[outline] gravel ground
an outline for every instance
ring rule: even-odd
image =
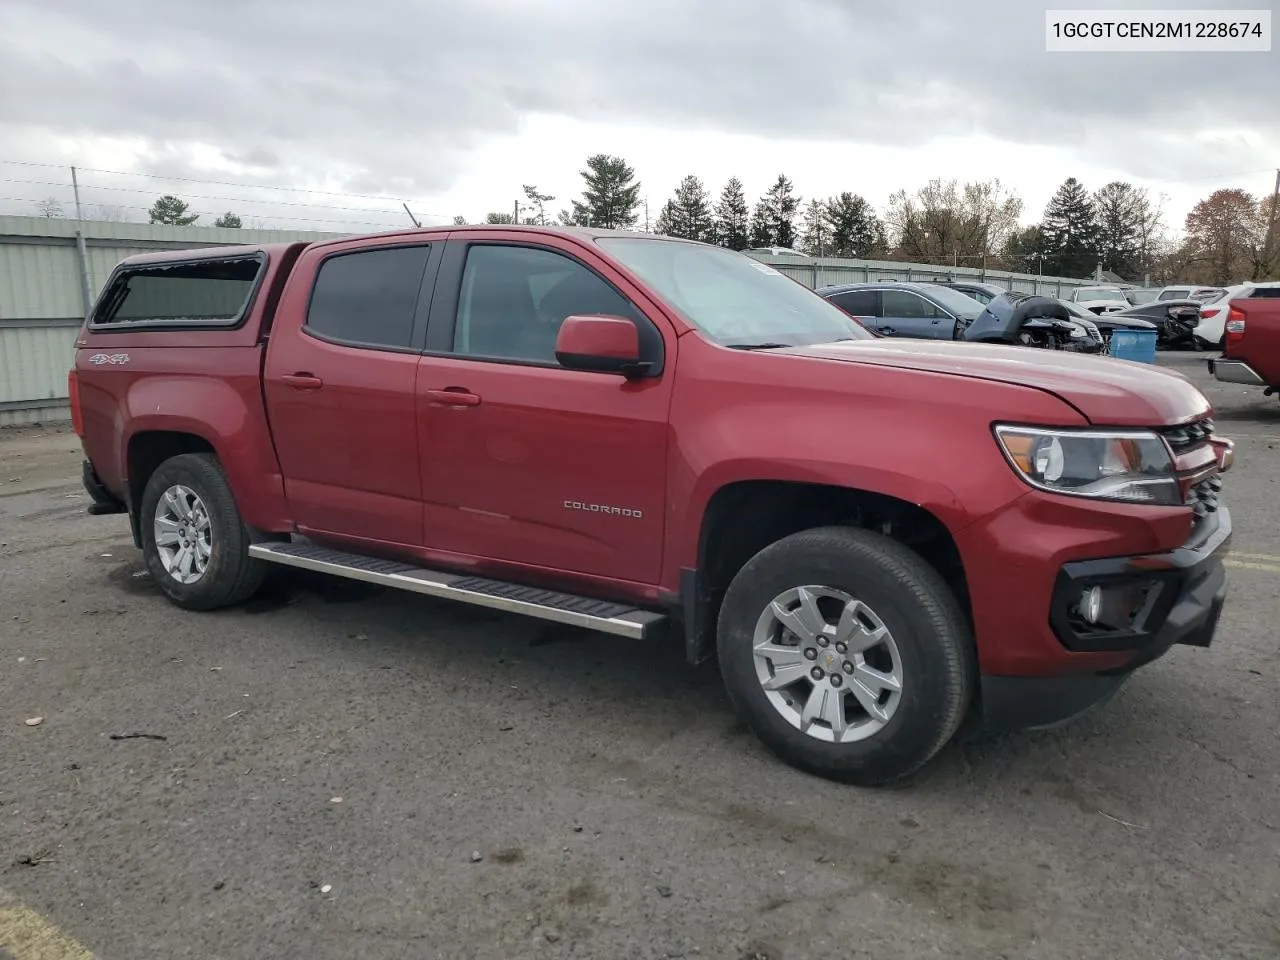
[[[67,950],[21,955],[10,904],[20,902],[103,960],[202,958],[770,958],[1280,958],[1280,669],[1274,624],[1280,608],[1279,402],[1207,380],[1201,354],[1161,358],[1192,376],[1219,405],[1220,431],[1238,439],[1240,459],[1227,488],[1237,526],[1231,597],[1214,647],[1181,648],[1139,673],[1105,709],[1064,729],[952,747],[910,784],[879,792],[842,787],[789,770],[763,751],[732,715],[713,671],[686,668],[678,644],[643,645],[307,576],[283,575],[245,608],[200,616],[175,610],[149,584],[122,517],[88,517],[78,481],[78,445],[69,431],[4,431],[0,446],[0,943],[18,959],[71,957]]]

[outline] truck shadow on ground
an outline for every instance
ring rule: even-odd
[[[445,673],[486,678],[499,669],[507,687],[521,691],[512,721],[520,722],[519,711],[547,714],[554,724],[569,722],[561,713],[572,703],[574,713],[624,710],[632,716],[620,739],[610,742],[611,759],[591,759],[632,784],[678,789],[680,775],[656,751],[677,737],[705,737],[711,749],[744,752],[746,762],[775,770],[773,776],[811,778],[781,766],[735,714],[722,687],[715,661],[692,667],[685,661],[683,638],[669,630],[648,641],[633,641],[566,626],[283,567],[272,570],[260,593],[241,607],[192,617],[232,618],[247,621],[312,621],[290,651],[357,677],[366,669],[396,673],[413,683]],[[1196,729],[1195,707],[1170,694],[1161,711],[1133,710],[1133,702],[1151,698],[1150,683],[1164,690],[1172,680],[1139,674],[1112,702],[1060,729],[988,735],[971,723],[924,771],[882,793],[951,796],[959,789],[990,789],[1011,780],[1030,784],[1061,784],[1063,769],[1105,768],[1115,750],[1139,739],[1157,747],[1148,762],[1159,767],[1202,765],[1206,758],[1188,754],[1168,732],[1171,718],[1179,729]],[[106,577],[118,589],[166,603],[140,559],[118,564]]]

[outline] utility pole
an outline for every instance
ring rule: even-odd
[[[77,171],[74,165],[70,169],[73,188],[77,225],[75,233],[76,244],[79,263],[83,311],[86,320],[92,309],[93,303],[90,282],[86,240],[83,231],[83,220],[78,183]]]
[[[650,232],[649,207],[647,197],[647,196],[644,199],[645,221],[645,231],[646,233]]]
[[[519,207],[520,207],[518,199],[513,203],[513,224],[519,224]]]

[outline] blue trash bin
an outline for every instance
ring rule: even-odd
[[[1145,363],[1154,364],[1156,359],[1157,332],[1153,330],[1138,330],[1118,329],[1113,332],[1110,344],[1110,355],[1115,358]]]

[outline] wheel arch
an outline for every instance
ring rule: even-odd
[[[877,530],[910,547],[939,572],[953,592],[971,626],[971,614],[966,573],[956,539],[944,521],[926,507],[886,494],[821,482],[752,479],[730,482],[715,490],[703,511],[697,542],[696,567],[682,569],[680,590],[687,656],[691,663],[701,663],[713,654],[718,611],[729,583],[746,562],[764,547],[796,532],[823,526],[838,525]]]

